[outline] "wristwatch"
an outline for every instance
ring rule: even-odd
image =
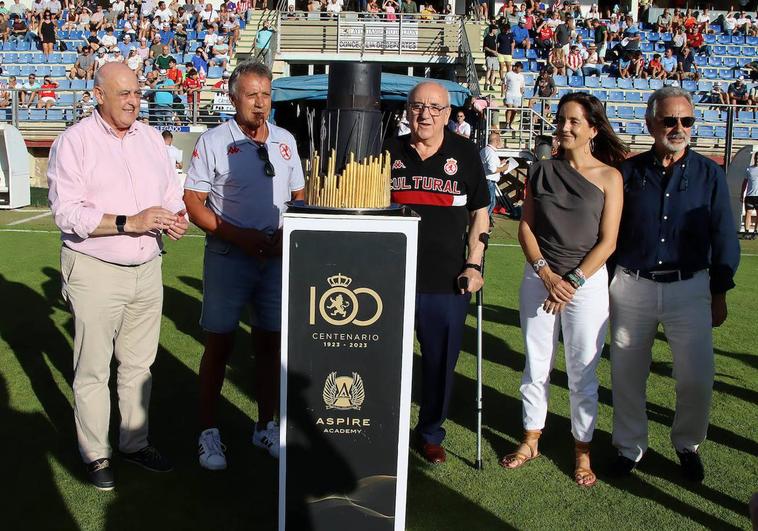
[[[535,273],[539,273],[540,270],[548,265],[545,259],[541,257],[531,264]]]
[[[123,215],[118,215],[116,216],[116,220],[115,222],[118,233],[124,233],[125,231],[125,226],[127,218],[127,216]]]

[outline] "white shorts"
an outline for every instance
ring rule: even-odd
[[[54,103],[56,102],[56,98],[47,96],[49,97],[41,97],[39,101],[42,103],[47,103],[49,102]]]
[[[506,95],[505,98],[505,104],[512,107],[521,107],[522,105],[522,97],[520,96],[512,96]]]

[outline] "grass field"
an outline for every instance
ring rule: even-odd
[[[613,454],[610,442],[611,402],[608,352],[599,364],[600,412],[593,450],[594,464],[601,480],[594,488],[584,491],[572,483],[573,457],[565,363],[559,359],[553,372],[550,410],[541,448],[544,457],[515,472],[497,467],[497,458],[511,449],[521,435],[521,407],[517,389],[524,362],[522,338],[518,326],[517,297],[523,259],[514,237],[515,223],[503,219],[498,224],[487,259],[487,285],[484,314],[484,471],[471,468],[475,453],[475,364],[473,307],[467,323],[466,341],[459,361],[452,410],[447,425],[448,463],[430,468],[411,451],[407,528],[414,530],[582,529],[749,529],[746,502],[758,486],[758,355],[754,346],[758,311],[758,242],[743,242],[743,256],[735,289],[729,295],[730,318],[715,334],[717,372],[709,438],[701,449],[708,476],[702,485],[691,485],[680,479],[678,463],[668,437],[673,416],[674,396],[670,354],[663,341],[656,341],[648,394],[651,448],[634,477],[615,481],[602,473]],[[24,211],[0,214],[0,429],[3,487],[0,499],[0,529],[118,529],[141,530],[164,529],[276,529],[276,462],[250,444],[251,425],[257,414],[251,388],[254,360],[246,353],[250,329],[242,327],[223,393],[221,423],[231,468],[219,474],[200,470],[196,458],[197,373],[201,351],[199,319],[202,240],[198,235],[170,244],[164,261],[165,301],[160,348],[155,366],[151,414],[151,440],[175,461],[175,472],[156,476],[116,459],[117,490],[102,494],[88,485],[77,453],[72,414],[71,321],[59,295],[58,257],[59,241],[49,216],[9,225],[45,213]],[[412,422],[418,411],[414,400]]]

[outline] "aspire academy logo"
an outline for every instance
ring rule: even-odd
[[[352,376],[337,376],[337,372],[331,372],[327,377],[325,381],[322,396],[327,409],[350,410],[360,410],[365,398],[365,391],[363,381],[359,374],[353,371]]]

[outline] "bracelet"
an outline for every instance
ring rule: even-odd
[[[570,283],[575,289],[579,289],[586,281],[582,272],[578,268],[571,271],[564,275],[563,279]]]
[[[481,267],[479,264],[471,263],[466,263],[463,269],[474,269],[479,272],[481,273]]]

